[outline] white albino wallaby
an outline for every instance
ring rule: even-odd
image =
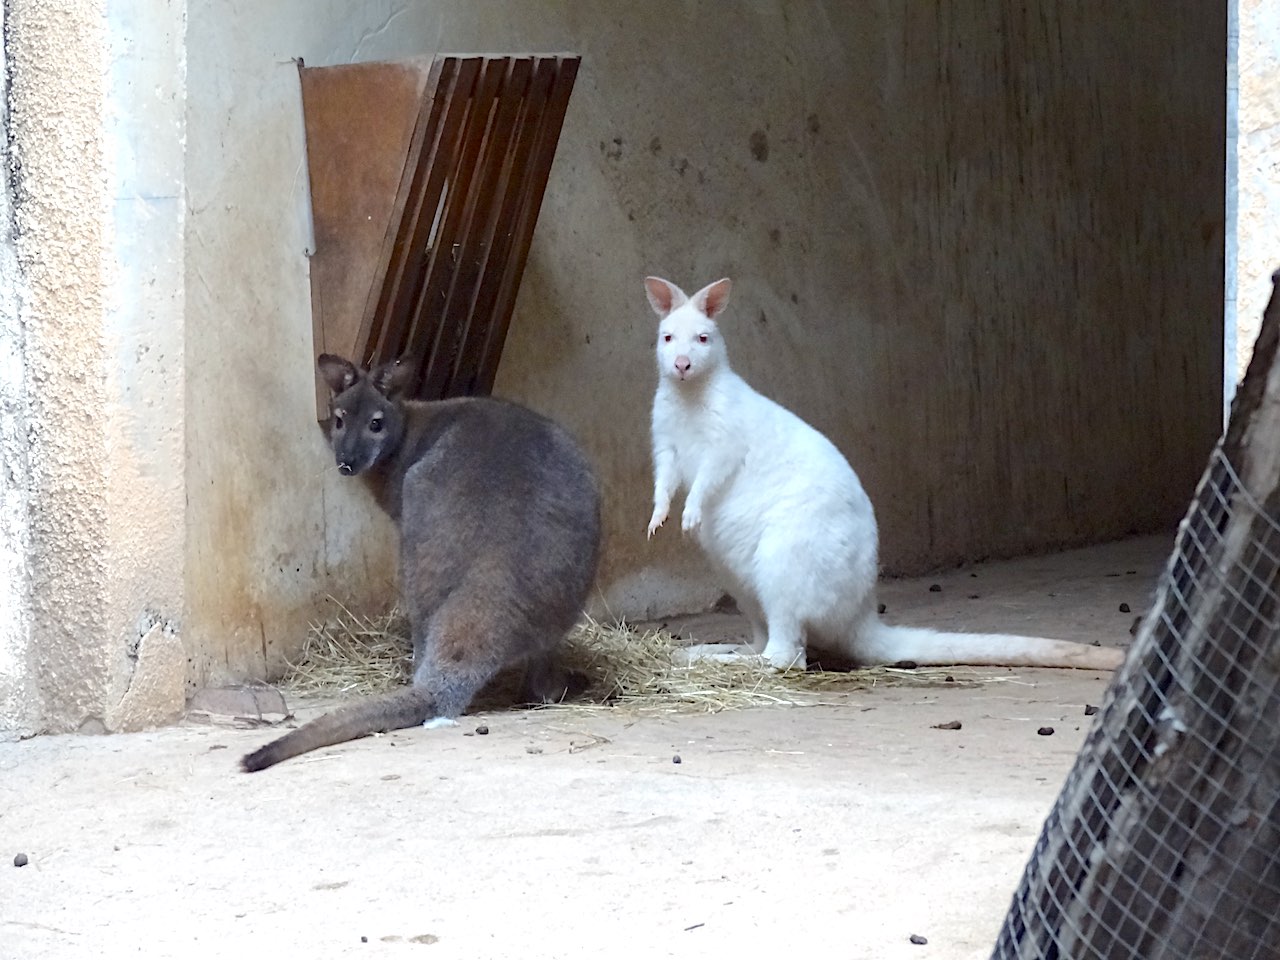
[[[912,661],[923,666],[955,664],[1113,669],[1123,660],[1123,651],[1058,640],[1011,635],[953,633],[885,624],[878,618],[875,594],[878,565],[877,528],[872,504],[848,461],[826,437],[786,409],[754,390],[731,368],[716,317],[725,309],[731,285],[727,278],[712,283],[691,297],[665,279],[650,276],[645,282],[648,299],[660,319],[656,348],[659,377],[653,408],[654,510],[647,530],[650,538],[667,519],[675,493],[686,490],[682,530],[695,535],[753,628],[753,650],[778,669],[805,667],[807,646],[837,652],[862,665]]]

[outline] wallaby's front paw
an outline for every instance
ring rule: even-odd
[[[688,534],[696,532],[701,525],[702,519],[700,510],[686,508],[683,514],[682,521],[682,529],[684,533]]]
[[[655,509],[654,513],[649,523],[647,530],[647,537],[651,539],[654,534],[665,522],[668,516],[668,509]]]

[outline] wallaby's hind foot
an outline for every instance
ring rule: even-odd
[[[455,727],[459,725],[458,720],[448,717],[436,716],[424,720],[421,725],[423,729],[435,729],[451,727]]]
[[[763,603],[766,643],[760,653],[765,663],[780,671],[794,670],[805,671],[806,665],[805,632],[800,619],[796,617],[785,599],[769,595],[763,598]]]
[[[761,661],[773,669],[780,672],[795,671],[804,672],[807,668],[807,659],[805,650],[801,648],[796,650],[790,649],[780,649],[772,652],[767,649],[760,655]]]
[[[701,662],[726,663],[748,663],[759,658],[758,652],[749,644],[719,643],[699,643],[677,647],[672,654],[673,663],[680,666],[691,666]]]
[[[738,664],[768,671],[785,672],[791,670],[805,671],[807,665],[804,651],[789,651],[775,659],[747,644],[717,643],[703,643],[684,646],[673,651],[673,663],[679,666],[693,666],[700,663]]]
[[[532,658],[526,665],[521,690],[522,703],[535,705],[559,703],[576,698],[584,694],[590,686],[590,680],[585,674],[567,669],[559,665],[551,655]]]

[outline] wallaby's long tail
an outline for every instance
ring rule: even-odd
[[[886,624],[872,617],[860,632],[855,642],[857,660],[862,662],[880,664],[911,661],[923,666],[969,665],[981,666],[1048,667],[1113,670],[1123,662],[1126,653],[1119,649],[1037,637],[999,634],[977,634],[941,632],[930,629]]]
[[[280,762],[319,748],[356,739],[373,733],[405,728],[419,724],[433,715],[433,705],[429,698],[412,687],[343,707],[315,719],[243,757],[240,765],[245,772],[261,771]]]

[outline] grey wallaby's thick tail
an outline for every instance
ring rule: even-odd
[[[434,706],[429,697],[413,688],[409,688],[337,709],[320,717],[244,756],[241,761],[241,768],[247,772],[260,771],[288,759],[319,748],[353,740],[373,733],[405,728],[420,724],[434,714]]]
[[[939,632],[931,629],[885,624],[875,617],[865,623],[856,640],[856,655],[861,662],[881,664],[910,661],[922,666],[945,666],[956,665],[1067,668],[1114,670],[1124,661],[1125,651],[1111,647],[1093,646],[1075,642],[1017,635]]]

